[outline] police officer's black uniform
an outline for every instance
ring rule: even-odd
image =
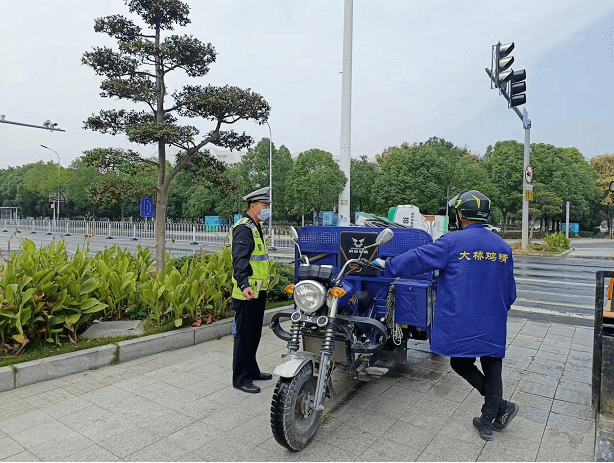
[[[232,244],[231,248],[233,268],[233,278],[236,282],[232,300],[235,316],[236,332],[234,340],[233,359],[233,386],[246,392],[253,393],[260,392],[260,387],[253,385],[253,380],[268,380],[273,378],[271,374],[261,372],[256,360],[256,354],[261,337],[267,293],[268,279],[263,288],[255,287],[254,282],[250,284],[249,277],[257,278],[251,264],[255,254],[267,253],[261,226],[246,213],[233,229]],[[269,203],[269,188],[265,187],[250,194],[243,198],[250,203],[255,201]],[[240,293],[251,286],[254,293],[254,299],[246,300]],[[259,246],[264,248],[255,253],[256,241],[260,242]],[[263,263],[261,258],[259,263]]]

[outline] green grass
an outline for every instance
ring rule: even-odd
[[[59,346],[55,345],[32,342],[28,345],[24,351],[16,355],[0,357],[0,367],[11,366],[20,363],[52,356],[68,353],[99,346],[117,343],[128,339],[132,339],[138,336],[133,335],[129,336],[119,336],[99,339],[85,340],[79,341],[75,344],[66,344]]]

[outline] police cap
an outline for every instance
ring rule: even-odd
[[[256,202],[260,202],[264,203],[269,204],[271,203],[270,196],[270,187],[267,186],[254,191],[243,197],[243,199],[249,203]]]

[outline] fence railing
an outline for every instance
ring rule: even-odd
[[[108,239],[121,238],[135,240],[155,240],[155,222],[122,222],[100,221],[69,220],[29,219],[8,219],[0,221],[0,232],[10,233],[17,231],[21,233],[73,236],[83,236],[100,237]],[[208,244],[229,244],[232,225],[211,225],[187,223],[175,223],[167,222],[165,226],[165,235],[167,241],[183,242],[195,245]],[[272,243],[269,245],[279,248],[293,248],[294,246],[289,236],[288,228],[281,226],[273,226]],[[262,230],[267,240],[269,236],[269,225],[262,225]]]

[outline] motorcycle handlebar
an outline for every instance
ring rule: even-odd
[[[334,281],[337,286],[340,283],[348,272],[345,270],[351,265],[358,265],[362,267],[366,267],[373,268],[378,270],[382,270],[382,269],[368,261],[367,259],[363,258],[357,259],[350,259],[345,263],[336,279]]]

